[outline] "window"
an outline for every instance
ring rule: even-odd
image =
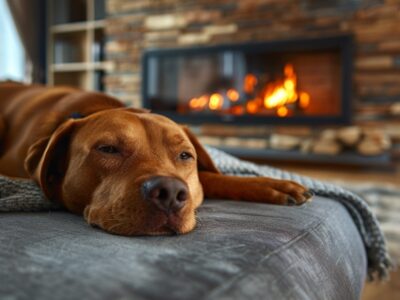
[[[23,47],[14,22],[11,13],[7,4],[5,0],[0,0],[0,48],[0,80],[8,79],[21,81],[24,79],[25,67],[25,56]]]

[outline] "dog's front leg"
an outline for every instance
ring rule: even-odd
[[[310,199],[313,195],[306,188],[292,181],[280,180],[264,177],[244,177],[230,176],[209,172],[202,171],[198,174],[203,187],[205,198],[214,198],[238,200],[283,205],[299,205]]]

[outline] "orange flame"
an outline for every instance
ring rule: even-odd
[[[195,110],[201,110],[207,105],[208,101],[208,100],[207,96],[202,96],[198,98],[192,98],[189,102],[190,109],[191,108]]]
[[[292,103],[297,103],[297,108],[306,109],[311,104],[311,97],[309,93],[303,91],[299,91],[297,87],[297,77],[293,65],[289,63],[284,66],[283,71],[284,78],[273,82],[268,83],[262,88],[256,88],[258,81],[256,76],[252,74],[247,74],[244,79],[243,85],[243,89],[247,97],[254,96],[254,99],[249,99],[243,103],[243,101],[238,102],[241,98],[240,92],[232,87],[225,92],[221,93],[214,93],[210,95],[203,95],[197,98],[192,98],[188,103],[190,110],[202,110],[206,109],[215,110],[223,110],[230,114],[240,115],[246,112],[250,114],[265,113],[269,110],[275,110],[278,117],[286,117],[291,115],[293,107]],[[224,104],[225,98],[229,103]]]
[[[267,109],[271,109],[277,107],[282,107],[287,104],[296,102],[298,98],[298,95],[296,91],[297,85],[297,77],[294,71],[293,65],[287,63],[284,68],[284,73],[285,77],[282,84],[278,82],[276,83],[272,83],[268,85],[267,90],[264,96],[264,105]]]
[[[240,96],[238,92],[234,89],[229,89],[227,92],[227,97],[233,102],[234,102],[238,101]]]
[[[248,94],[249,94],[253,93],[256,85],[257,85],[258,81],[255,75],[251,74],[247,74],[244,79],[244,91]]]
[[[222,108],[223,104],[223,100],[224,100],[222,95],[218,93],[215,93],[210,96],[209,104],[209,108],[212,110],[218,110]]]
[[[300,99],[299,104],[301,108],[305,108],[309,106],[310,102],[310,95],[307,93],[306,92],[302,92],[301,94],[300,92]]]
[[[280,117],[286,117],[288,115],[289,111],[285,106],[282,106],[278,108],[277,111],[277,115]]]
[[[231,109],[231,113],[235,115],[240,115],[244,114],[244,108],[243,106],[235,105],[237,106],[233,106]]]
[[[257,113],[259,106],[256,99],[252,100],[251,100],[247,102],[246,107],[248,113],[253,114]]]
[[[197,109],[198,107],[198,98],[193,98],[189,101],[189,105],[191,109]]]

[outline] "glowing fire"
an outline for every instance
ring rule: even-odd
[[[272,110],[280,117],[285,117],[289,116],[293,113],[293,109],[305,109],[311,104],[311,97],[307,92],[299,91],[297,85],[297,76],[292,64],[285,64],[283,71],[283,78],[266,84],[260,88],[260,83],[257,77],[253,74],[247,74],[244,79],[243,84],[243,91],[242,93],[235,89],[231,88],[223,92],[212,93],[211,95],[203,95],[197,98],[194,98],[189,101],[189,106],[191,110],[203,110],[208,109],[214,111],[220,111],[227,110],[229,113],[237,115],[243,114],[245,111],[250,114],[263,113],[267,113]]]
[[[309,106],[310,102],[310,95],[307,93],[306,92],[302,92],[301,94],[300,92],[300,99],[299,104],[301,108],[305,108]]]
[[[227,92],[227,96],[230,100],[234,102],[238,101],[240,96],[238,92],[234,89],[229,89]]]
[[[268,109],[277,108],[277,115],[283,117],[288,115],[288,111],[285,105],[291,103],[293,103],[297,101],[299,97],[297,91],[297,77],[294,71],[293,65],[287,63],[284,68],[284,73],[285,77],[283,82],[274,82],[267,85],[266,90],[264,97],[264,106]],[[306,92],[301,92],[304,98],[308,97],[309,101],[309,96]],[[307,103],[303,108],[305,108],[310,103]]]
[[[253,93],[256,85],[257,85],[258,81],[255,75],[251,74],[247,74],[245,77],[244,82],[244,91],[248,94],[249,94]]]
[[[220,110],[222,108],[224,100],[222,95],[218,93],[215,93],[210,96],[209,107],[212,110]]]
[[[208,104],[208,100],[209,101],[207,96],[202,96],[198,98],[194,98],[190,100],[189,105],[192,109],[196,110],[200,110],[204,109],[204,107]]]

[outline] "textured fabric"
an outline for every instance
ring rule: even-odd
[[[179,299],[294,299],[299,300],[344,299],[348,300],[359,299],[366,275],[366,256],[362,240],[356,227],[344,206],[333,200],[316,197],[313,202],[300,207],[286,207],[263,204],[216,200],[206,200],[198,212],[198,225],[194,231],[186,235],[162,237],[125,237],[108,234],[86,224],[82,217],[63,212],[5,213],[0,215],[0,299]]]
[[[0,176],[0,212],[15,212],[24,211],[28,212],[37,211],[53,210],[60,209],[58,205],[46,199],[37,184],[31,180],[19,179],[12,179],[4,176]]]
[[[221,151],[210,147],[208,151],[216,164],[221,171],[226,174],[245,176],[265,176],[279,179],[292,180],[307,186],[314,194],[321,196],[325,196],[338,201],[345,206],[351,215],[363,239],[367,253],[368,261],[368,275],[371,280],[376,276],[380,279],[387,278],[391,263],[386,247],[385,239],[374,214],[365,201],[359,196],[338,186],[313,179],[305,176],[301,176],[293,173],[270,167],[264,166],[262,167],[255,164],[240,160]]]
[[[387,252],[384,238],[376,218],[364,200],[355,194],[337,186],[319,181],[292,173],[269,167],[263,167],[247,162],[238,159],[214,148],[208,147],[207,149],[217,166],[223,173],[244,176],[265,176],[282,179],[294,180],[310,188],[315,194],[328,197],[336,200],[343,204],[349,211],[362,236],[367,253],[369,277],[371,280],[376,273],[379,279],[386,277],[391,263]],[[0,178],[0,211],[36,211],[56,208],[54,204],[44,199],[43,197],[34,185],[27,181],[15,181],[4,178]]]
[[[337,180],[334,183],[352,191],[365,199],[369,206],[376,216],[380,224],[380,227],[386,239],[388,251],[394,264],[400,266],[400,185],[394,185],[396,184],[386,183],[366,182],[358,183]]]

